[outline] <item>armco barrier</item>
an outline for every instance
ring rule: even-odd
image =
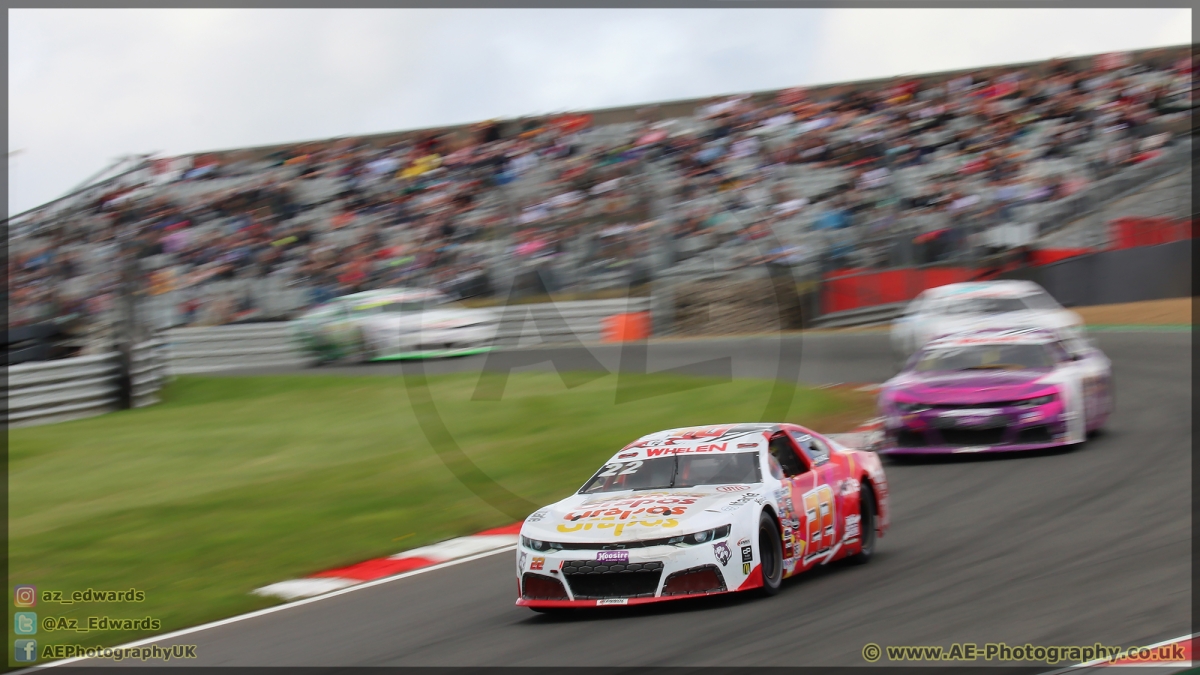
[[[8,368],[6,399],[8,404],[5,420],[9,427],[31,426],[91,417],[116,410],[119,404],[119,358],[116,352],[44,362],[15,365]],[[138,345],[134,352],[133,383],[133,403],[135,407],[143,407],[158,402],[158,392],[163,385],[165,360],[162,353],[162,342],[156,341]]]
[[[817,328],[839,328],[876,326],[888,324],[902,314],[908,302],[898,302],[874,306],[841,311],[820,317],[813,325]]]
[[[167,344],[169,371],[173,374],[187,374],[219,371],[250,367],[301,367],[311,363],[312,359],[298,351],[288,338],[288,322],[272,322],[266,323],[202,327],[177,328],[164,331],[162,335]]]
[[[173,374],[201,373],[252,367],[304,367],[315,362],[311,357],[300,352],[288,337],[288,322],[266,323],[170,329],[162,334],[168,345],[169,371]],[[613,315],[649,311],[650,298],[626,299],[581,301],[507,306],[496,310],[501,316],[496,345],[502,347],[522,347],[542,343],[561,344],[573,341],[601,342],[603,321]]]
[[[496,344],[507,347],[535,345],[542,342],[561,343],[576,340],[584,342],[597,342],[603,340],[603,324],[605,319],[614,315],[650,311],[650,298],[631,298],[627,299],[598,300],[520,305],[511,305],[501,310],[501,322]]]

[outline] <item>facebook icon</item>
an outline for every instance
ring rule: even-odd
[[[37,644],[36,640],[16,640],[14,654],[15,660],[19,662],[31,662],[37,660]]]

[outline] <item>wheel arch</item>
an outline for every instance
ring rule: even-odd
[[[860,489],[869,489],[874,502],[876,521],[875,526],[878,530],[883,519],[882,509],[884,508],[881,501],[878,487],[870,477],[868,473],[863,471],[859,480],[862,487]],[[861,496],[859,509],[861,510]]]
[[[765,504],[761,512],[766,514],[771,518],[780,534],[781,538],[783,533],[781,521],[774,508],[771,504]]]

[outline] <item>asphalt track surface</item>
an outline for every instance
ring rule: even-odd
[[[158,643],[198,645],[198,657],[179,665],[440,666],[646,666],[863,665],[862,646],[1006,642],[1010,645],[1145,645],[1191,633],[1191,334],[1148,333],[1099,333],[1099,344],[1114,362],[1118,409],[1105,432],[1074,451],[997,459],[972,457],[918,464],[887,463],[893,511],[892,526],[870,564],[858,568],[835,565],[787,581],[781,594],[771,598],[733,596],[582,613],[571,617],[543,616],[515,606],[514,553],[505,552]],[[894,372],[885,334],[794,336],[803,342],[799,373],[806,382],[881,382]],[[719,376],[726,365],[735,377],[768,377],[779,371],[779,339],[682,341],[650,347],[649,371],[726,357],[732,360],[695,368]],[[426,365],[427,372],[480,369],[484,356]],[[398,364],[325,369],[331,372],[383,375],[401,372]],[[609,371],[620,362],[619,347],[592,350]]]

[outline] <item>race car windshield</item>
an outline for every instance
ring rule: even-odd
[[[982,345],[934,349],[922,355],[913,369],[920,372],[939,371],[998,370],[1045,369],[1053,367],[1054,360],[1043,344],[1006,344],[1004,345]]]
[[[992,314],[1021,311],[1029,308],[1020,298],[1012,298],[994,297],[992,298],[983,298],[955,299],[945,302],[942,307],[942,314]]]
[[[612,462],[606,465],[580,490],[580,494],[590,494],[631,490],[642,490],[693,487],[704,485],[749,484],[761,482],[761,476],[756,452],[744,452],[725,455],[681,455],[623,462]]]

